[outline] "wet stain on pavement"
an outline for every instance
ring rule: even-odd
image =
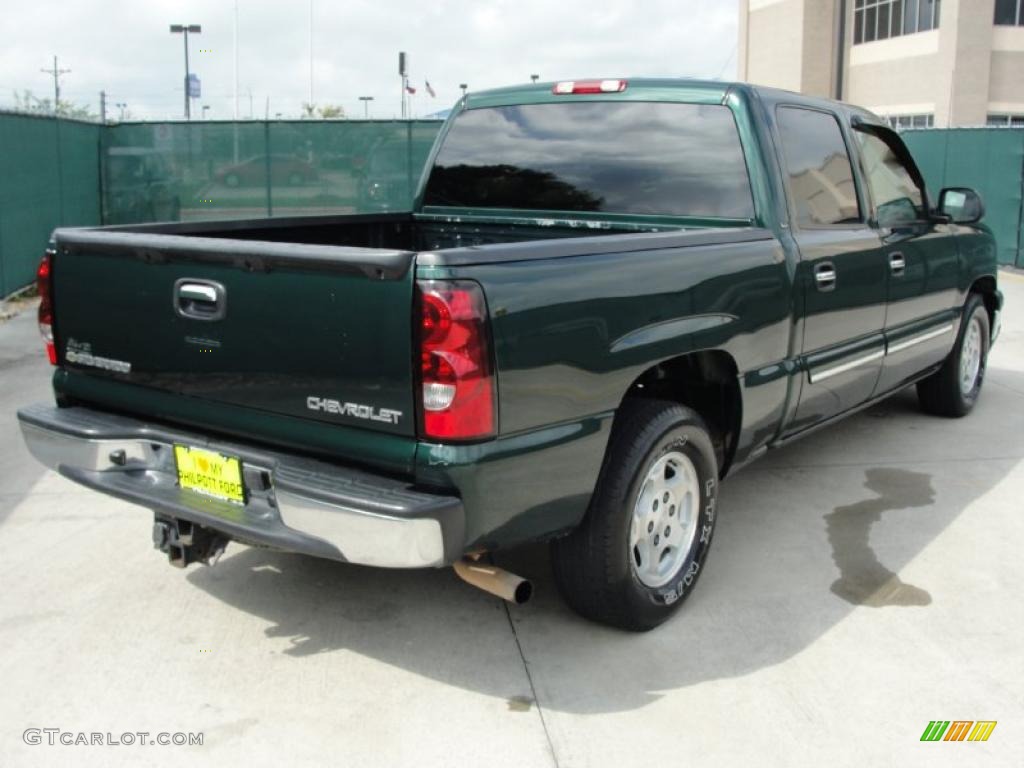
[[[903,583],[898,576],[880,563],[870,544],[870,531],[873,524],[880,521],[883,512],[923,507],[933,504],[935,495],[929,474],[889,468],[867,469],[865,485],[876,497],[837,508],[825,517],[834,562],[842,574],[831,586],[832,593],[852,604],[873,607],[898,606],[923,606],[931,604],[931,595],[921,588]]]
[[[517,712],[526,712],[530,710],[533,703],[533,699],[526,696],[513,696],[507,700],[508,711]]]

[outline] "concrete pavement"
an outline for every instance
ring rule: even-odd
[[[535,601],[512,609],[460,582],[450,571],[381,571],[232,545],[217,567],[175,571],[150,547],[150,513],[79,488],[36,465],[23,448],[13,414],[17,406],[49,397],[49,374],[30,310],[0,325],[0,766],[191,764],[445,766],[470,762],[492,766],[775,765],[1024,765],[1024,557],[1024,277],[1006,272],[1001,283],[1009,305],[980,404],[966,420],[943,420],[920,414],[912,391],[768,456],[724,483],[716,542],[698,588],[675,620],[646,635],[625,634],[580,620],[557,599],[543,546],[506,554],[498,562],[535,579]],[[76,732],[204,732],[203,746],[56,746],[24,744],[23,731],[34,727]],[[921,733],[933,719],[999,721],[986,743],[921,743]]]

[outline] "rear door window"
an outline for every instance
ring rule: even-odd
[[[780,107],[776,112],[789,191],[795,208],[796,223],[802,227],[808,227],[852,224],[862,221],[849,153],[835,116],[826,112],[792,107]]]
[[[506,106],[468,110],[457,116],[443,143],[427,183],[424,204],[430,206],[567,211],[752,219],[754,210],[747,170],[735,120],[728,106],[673,103],[594,101]]]

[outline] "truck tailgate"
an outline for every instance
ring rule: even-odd
[[[59,363],[72,371],[148,388],[279,415],[404,436],[414,436],[412,324],[413,252],[88,230],[58,230],[52,274]]]

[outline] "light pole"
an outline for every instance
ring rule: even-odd
[[[368,112],[369,102],[374,100],[374,96],[359,96],[359,100],[363,102],[364,106],[364,119],[368,119]]]
[[[460,82],[459,87],[462,91],[463,97],[465,97],[468,88],[468,84],[466,83],[461,83]]]
[[[170,33],[182,33],[184,37],[185,75],[184,85],[185,113],[186,120],[190,120],[189,74],[189,58],[188,37],[189,33],[197,34],[201,33],[201,25],[193,24],[186,25],[178,24],[174,24],[170,26]]]
[[[119,109],[119,121],[124,121],[127,104],[124,102],[119,102],[114,105]]]
[[[539,78],[539,74],[531,74],[530,77],[532,82],[535,83],[537,82]]]
[[[202,105],[202,119],[205,120],[207,119],[207,113],[211,106],[207,105]]]

